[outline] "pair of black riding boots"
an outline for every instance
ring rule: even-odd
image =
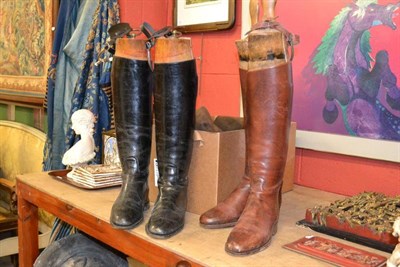
[[[148,189],[148,179],[151,148],[153,112],[154,108],[156,139],[156,148],[159,174],[158,185],[159,192],[149,220],[146,226],[146,233],[155,238],[168,238],[183,229],[187,199],[188,172],[191,158],[195,120],[195,110],[197,91],[197,77],[195,60],[186,61],[175,63],[154,64],[154,72],[146,60],[135,60],[114,56],[112,69],[113,101],[114,105],[116,134],[120,159],[122,168],[123,184],[119,195],[113,205],[110,220],[114,228],[132,229],[143,221],[143,212],[149,208]]]

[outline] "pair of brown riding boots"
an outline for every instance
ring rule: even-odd
[[[247,255],[255,253],[269,246],[272,237],[277,231],[277,226],[281,202],[281,192],[284,168],[286,162],[292,102],[292,83],[291,64],[286,55],[284,37],[281,32],[273,29],[269,30],[253,31],[247,39],[236,42],[240,59],[240,77],[242,92],[246,142],[246,161],[245,172],[241,182],[228,198],[200,216],[200,225],[206,228],[221,228],[234,226],[225,245],[226,252],[233,255]]]

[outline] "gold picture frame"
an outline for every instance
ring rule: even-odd
[[[229,29],[235,24],[235,0],[174,0],[174,28],[183,33],[196,32],[213,31]]]
[[[54,18],[53,7],[57,5],[54,0],[34,0],[30,1],[22,0],[17,0],[11,1],[1,0],[0,3],[0,72],[0,100],[38,104],[43,103],[44,98],[46,91],[46,85],[47,71],[50,61],[52,41],[52,27]]]

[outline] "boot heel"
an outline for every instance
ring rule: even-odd
[[[271,229],[272,235],[270,236],[274,236],[277,232],[278,228],[278,223],[276,222],[273,226],[272,231]]]

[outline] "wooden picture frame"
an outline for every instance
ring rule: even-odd
[[[235,0],[174,0],[174,28],[182,33],[197,32],[211,31],[224,30],[233,27],[235,20]]]
[[[27,103],[37,105],[42,105],[46,90],[46,85],[47,71],[50,61],[52,38],[52,27],[54,19],[53,7],[58,5],[52,0],[33,0],[31,1],[19,0],[13,1],[2,1],[0,8],[1,17],[0,26],[0,39],[2,43],[0,46],[0,76],[0,100],[21,103]]]

